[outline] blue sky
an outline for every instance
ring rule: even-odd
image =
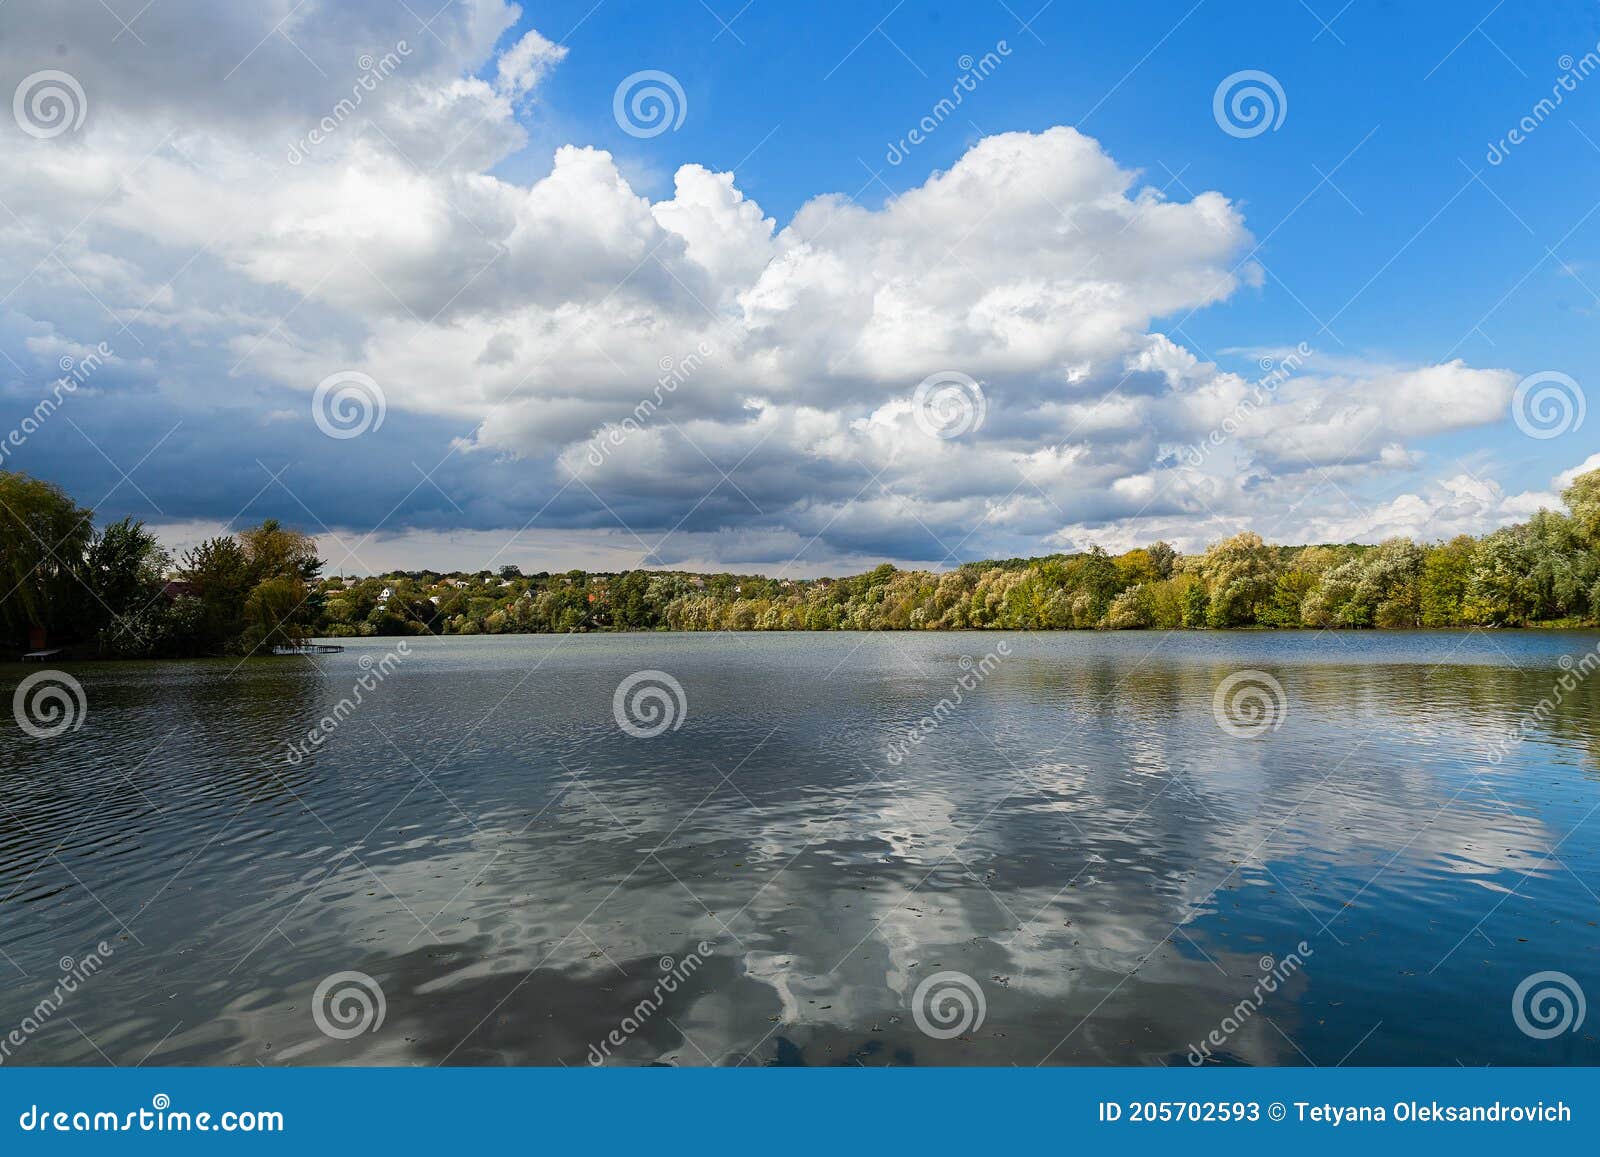
[[[1600,96],[1579,92],[1499,166],[1487,163],[1487,150],[1553,88],[1562,56],[1580,57],[1600,43],[1600,9],[1586,3],[1460,4],[1292,3],[999,4],[816,4],[801,16],[785,5],[752,4],[725,30],[744,3],[660,5],[613,22],[589,0],[543,7],[545,32],[570,30],[575,53],[552,80],[545,99],[568,134],[580,130],[561,111],[607,106],[617,72],[677,61],[693,114],[679,132],[637,143],[604,120],[593,138],[664,189],[678,163],[738,166],[740,186],[782,220],[817,192],[841,190],[875,204],[949,166],[983,134],[1070,124],[1098,138],[1119,162],[1175,195],[1216,188],[1242,204],[1272,276],[1261,290],[1195,314],[1183,332],[1211,354],[1242,345],[1291,345],[1303,339],[1337,351],[1425,360],[1450,355],[1531,372],[1557,366],[1585,381],[1595,367],[1600,178]],[[1275,75],[1290,108],[1281,129],[1241,141],[1216,130],[1211,95],[1221,77],[1252,67]],[[958,57],[990,50],[1005,39],[1013,53],[958,114],[896,167],[884,155],[959,76]],[[1548,447],[1509,437],[1489,440],[1524,484],[1543,484]]]
[[[884,558],[922,565],[1168,537],[1191,547],[1250,525],[1281,540],[1483,531],[1537,509],[1595,450],[1595,421],[1532,438],[1512,418],[1512,390],[1527,375],[1555,371],[1593,397],[1600,224],[1600,76],[1581,77],[1600,45],[1600,12],[1586,4],[1146,3],[1124,5],[867,3],[448,4],[437,17],[357,1],[255,13],[163,0],[145,14],[15,0],[0,10],[0,77],[11,92],[45,68],[70,74],[89,108],[83,126],[47,136],[0,126],[16,164],[0,183],[6,297],[0,304],[0,426],[13,427],[47,394],[58,363],[110,337],[118,355],[4,462],[63,484],[108,517],[136,513],[181,542],[239,519],[274,515],[329,536],[336,567],[667,564],[836,573]],[[384,423],[356,438],[327,438],[312,421],[313,389],[334,372],[363,373],[384,396]],[[1261,361],[1302,343],[1313,357],[1199,470],[1174,457],[1248,397]],[[1279,127],[1244,138],[1222,130],[1212,108],[1219,82],[1244,69],[1271,74],[1284,96]],[[685,95],[681,127],[641,138],[612,116],[618,84],[643,69],[669,73]],[[914,387],[947,371],[979,384],[982,427],[952,438],[917,431]],[[361,53],[380,57],[403,38],[412,48],[304,164],[285,166],[282,150],[349,94]],[[709,338],[717,350],[588,473],[585,450],[660,386],[649,367]],[[739,200],[709,210],[718,252],[669,208],[681,166],[730,177]],[[997,65],[896,164],[885,157],[986,52]],[[1485,154],[1529,115],[1537,125],[1492,164]],[[1173,217],[1158,229],[1138,198],[1149,185]],[[1036,187],[1053,212],[1039,214],[1015,183]],[[555,151],[574,145],[570,166],[552,183]],[[714,198],[710,176],[678,199]],[[1535,111],[1568,76],[1560,107]]]

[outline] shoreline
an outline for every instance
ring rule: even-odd
[[[553,638],[573,635],[612,636],[704,636],[727,635],[754,636],[826,636],[887,634],[904,635],[985,635],[989,636],[1124,635],[1176,634],[1187,635],[1319,635],[1333,632],[1343,636],[1448,635],[1485,633],[1563,633],[1600,635],[1600,624],[1553,622],[1518,626],[1382,627],[1277,627],[1251,625],[1237,627],[1041,628],[980,627],[944,628],[842,628],[813,630],[795,629],[594,629],[588,630],[407,634],[403,635],[315,636],[308,643],[341,645],[434,639],[455,640],[478,638]],[[50,669],[60,665],[157,664],[203,660],[236,662],[277,661],[313,656],[304,653],[239,655],[229,654],[147,657],[63,654],[49,662],[26,662],[18,655],[0,657],[0,668]]]

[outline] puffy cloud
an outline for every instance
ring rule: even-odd
[[[56,353],[109,340],[120,357],[95,384],[103,396],[81,429],[136,460],[176,417],[182,427],[140,470],[140,482],[169,520],[225,520],[273,501],[280,516],[359,531],[414,532],[437,548],[445,531],[541,535],[581,555],[814,567],[884,557],[929,563],[1162,535],[1190,544],[1252,524],[1286,538],[1369,537],[1388,527],[1483,528],[1517,502],[1464,481],[1419,479],[1428,437],[1502,421],[1515,374],[1458,362],[1414,367],[1308,359],[1271,387],[1206,362],[1161,331],[1256,282],[1242,210],[1219,191],[1170,200],[1071,127],[986,136],[950,167],[878,207],[819,194],[781,227],[724,172],[684,164],[662,200],[637,190],[609,152],[575,143],[557,148],[543,176],[513,181],[499,166],[524,148],[531,98],[567,54],[498,0],[453,5],[424,29],[403,7],[377,3],[263,10],[164,0],[136,21],[140,50],[111,52],[77,37],[65,59],[53,55],[73,24],[105,17],[97,3],[15,1],[0,9],[0,79],[12,84],[43,61],[83,74],[94,114],[82,133],[41,142],[4,130],[21,163],[0,170],[0,274],[19,287],[0,305],[0,335],[19,371],[7,394],[36,391]],[[316,383],[335,370],[361,370],[381,384],[391,416],[380,431],[336,445],[316,435],[308,407]],[[983,395],[983,421],[957,439],[932,436],[913,399],[923,378],[948,370],[969,376]],[[53,430],[32,448],[41,471],[97,482],[76,435]],[[257,463],[296,461],[297,471],[264,488]],[[214,465],[216,486],[199,494],[185,480],[197,463]],[[1333,490],[1350,512],[1312,517]],[[1356,503],[1379,485],[1418,493]]]
[[[536,30],[529,30],[519,41],[500,55],[497,62],[497,89],[514,97],[530,92],[554,66],[566,57],[568,51],[566,47],[553,44]]]
[[[1596,452],[1577,465],[1558,474],[1553,481],[1553,485],[1558,491],[1569,487],[1578,476],[1596,470],[1600,470],[1600,452]]]
[[[1306,465],[1323,466],[1358,459],[1375,461],[1394,454],[1395,439],[1414,438],[1490,424],[1504,418],[1517,378],[1509,371],[1474,369],[1459,360],[1413,369],[1368,367],[1362,376],[1307,377],[1291,381],[1281,389],[1272,446],[1263,445],[1261,450],[1283,469]]]

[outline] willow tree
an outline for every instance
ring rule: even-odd
[[[77,570],[93,535],[92,511],[78,507],[59,486],[18,473],[0,471],[0,640],[11,645],[25,644],[33,627],[53,633],[71,633],[86,596]]]

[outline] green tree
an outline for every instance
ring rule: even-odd
[[[1380,628],[1414,628],[1421,624],[1420,587],[1424,558],[1423,549],[1406,539],[1392,538],[1364,557],[1356,597],[1359,602],[1371,608],[1371,621]]]
[[[1275,582],[1271,599],[1258,613],[1258,621],[1265,625],[1280,628],[1297,628],[1303,626],[1302,607],[1308,594],[1314,590],[1318,583],[1318,575],[1295,566],[1281,573]]]
[[[1209,587],[1208,624],[1214,627],[1228,627],[1248,625],[1256,622],[1258,614],[1271,601],[1276,579],[1276,560],[1274,552],[1254,532],[1244,532],[1214,545],[1205,552],[1199,563],[1200,573]]]
[[[190,586],[193,597],[199,602],[198,629],[199,649],[204,653],[216,654],[236,649],[244,628],[243,612],[245,599],[251,587],[250,566],[244,548],[232,536],[220,536],[205,541],[183,555],[179,570],[180,579]]]
[[[1463,621],[1462,605],[1466,595],[1477,544],[1471,536],[1460,535],[1450,541],[1426,548],[1420,582],[1420,606],[1422,625],[1432,628],[1459,626]]]
[[[1088,620],[1075,625],[1094,625],[1103,617],[1112,600],[1125,584],[1115,563],[1101,547],[1093,544],[1089,551],[1067,567],[1070,585],[1086,597],[1086,610],[1078,611],[1078,618]]]
[[[239,532],[237,537],[247,560],[249,577],[252,585],[272,578],[292,578],[304,584],[316,581],[323,565],[317,554],[315,540],[305,534],[285,528],[275,519],[268,519],[256,527]]]
[[[1533,611],[1536,620],[1559,619],[1582,613],[1588,601],[1588,589],[1596,578],[1596,555],[1586,548],[1585,538],[1577,521],[1562,514],[1540,509],[1525,526],[1531,557],[1531,567],[1527,578],[1535,603]]]
[[[143,657],[167,651],[166,626],[165,573],[172,559],[142,523],[126,517],[96,532],[85,550],[83,570],[84,585],[90,597],[85,609],[84,624],[96,626],[100,650],[114,654]]]
[[[1148,628],[1154,624],[1154,610],[1147,588],[1141,584],[1130,587],[1117,595],[1112,601],[1105,617],[1106,626],[1115,629],[1131,629]]]
[[[1502,528],[1480,540],[1475,551],[1463,606],[1463,621],[1473,624],[1499,626],[1523,626],[1536,614],[1538,601],[1536,590],[1529,577],[1535,564],[1531,540],[1523,526]]]
[[[294,578],[282,576],[267,579],[255,585],[245,600],[242,613],[244,628],[240,643],[245,654],[269,653],[274,647],[300,645],[309,635],[305,610],[305,585]]]
[[[1563,493],[1562,497],[1581,535],[1591,550],[1600,550],[1600,468],[1578,476]]]
[[[17,473],[0,471],[0,642],[25,646],[32,628],[42,628],[54,636],[72,636],[81,632],[81,626],[74,621],[81,612],[84,599],[77,570],[92,537],[93,511],[78,507],[59,486]]]
[[[1171,545],[1164,541],[1157,541],[1144,549],[1150,560],[1158,579],[1165,580],[1173,576],[1179,558],[1178,553]]]

